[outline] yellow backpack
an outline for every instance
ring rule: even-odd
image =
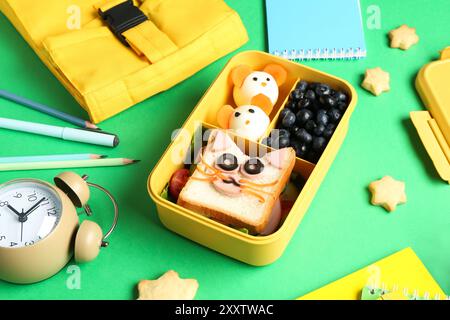
[[[138,1],[124,0],[0,0],[0,10],[4,13],[51,71],[64,85],[87,112],[93,122],[98,123],[157,93],[168,89],[192,75],[209,64],[243,45],[248,39],[247,33],[238,14],[225,4],[223,0],[142,0]]]

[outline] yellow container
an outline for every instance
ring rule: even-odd
[[[349,121],[357,102],[357,96],[353,87],[344,80],[308,67],[260,51],[248,51],[236,55],[228,63],[193,111],[183,126],[184,131],[177,135],[155,167],[148,180],[148,192],[156,204],[160,220],[169,229],[200,244],[236,259],[252,265],[259,266],[270,264],[280,257],[307,210],[342,143],[348,130]],[[268,236],[254,236],[246,234],[210,219],[162,198],[160,195],[175,170],[183,167],[183,160],[190,145],[192,136],[199,127],[217,128],[216,114],[220,107],[226,104],[234,105],[232,94],[232,84],[229,80],[230,71],[235,67],[241,64],[246,64],[257,70],[261,70],[269,63],[276,63],[282,65],[288,72],[287,80],[281,88],[278,102],[270,116],[271,122],[269,130],[275,127],[280,112],[298,81],[303,80],[311,82],[323,82],[329,84],[336,90],[341,90],[347,93],[350,99],[348,108],[341,120],[327,147],[316,165],[301,159],[297,158],[294,171],[299,173],[307,180],[285,221],[278,231]]]
[[[440,60],[428,64],[421,69],[416,79],[416,87],[425,105],[429,111],[421,111],[411,112],[410,116],[426,149],[436,168],[441,178],[450,183],[450,92],[449,88],[450,78],[450,46],[442,51]]]

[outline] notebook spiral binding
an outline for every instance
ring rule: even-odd
[[[420,296],[418,290],[411,290],[408,288],[403,288],[402,290],[404,295],[410,298],[410,300],[450,300],[450,296],[443,296],[439,294],[435,294],[432,298],[430,293],[426,292],[421,295]],[[394,292],[399,290],[399,287],[396,285],[392,285],[391,289],[383,283],[382,283],[381,287],[367,286],[367,287],[371,294],[376,294],[377,292],[382,294],[383,295],[390,292]]]
[[[323,59],[334,60],[355,60],[363,58],[367,56],[367,51],[360,48],[359,46],[355,48],[337,48],[327,49],[329,48],[322,49],[321,48],[304,50],[304,49],[299,50],[293,49],[292,50],[276,51],[272,52],[272,54],[291,60],[300,60],[298,61],[311,60]]]

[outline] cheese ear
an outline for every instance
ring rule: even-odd
[[[247,77],[249,75],[253,72],[251,68],[247,65],[240,65],[236,67],[231,71],[231,78],[234,85],[240,88]]]
[[[216,118],[217,122],[221,128],[225,129],[229,129],[229,124],[231,115],[234,113],[234,109],[233,107],[229,105],[224,105],[226,106],[221,107],[218,112]]]
[[[279,169],[283,169],[287,162],[286,162],[294,151],[292,148],[283,148],[271,152],[265,155],[264,157],[268,162],[271,165]]]
[[[278,85],[279,86],[280,86],[285,83],[287,76],[287,72],[281,65],[275,64],[268,64],[263,71],[268,73],[274,77]]]
[[[268,116],[271,114],[273,107],[273,105],[271,101],[267,96],[262,94],[257,94],[259,95],[254,96],[251,101],[251,104],[257,106],[263,110]]]
[[[215,130],[216,133],[212,141],[212,151],[215,152],[223,151],[229,149],[234,145],[236,145],[232,139],[226,133],[221,130]]]

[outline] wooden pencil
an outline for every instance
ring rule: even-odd
[[[51,107],[31,100],[6,91],[4,90],[0,90],[0,97],[22,105],[32,109],[60,119],[73,124],[80,127],[90,129],[99,129],[97,126],[90,122],[75,116],[66,113],[55,109]]]
[[[81,160],[69,161],[60,161],[38,162],[11,163],[7,164],[0,164],[0,171],[16,171],[31,170],[54,169],[79,168],[98,167],[104,167],[121,166],[133,164],[138,162],[141,160],[135,160],[123,158],[111,158],[109,159]]]
[[[0,158],[0,164],[4,163],[8,163],[10,164],[14,163],[35,162],[63,161],[70,160],[89,160],[106,158],[107,156],[103,155],[93,154],[61,154],[57,155],[49,155],[27,156],[1,157]]]

